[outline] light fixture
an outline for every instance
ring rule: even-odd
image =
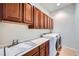
[[[60,3],[57,3],[57,6],[60,6]]]

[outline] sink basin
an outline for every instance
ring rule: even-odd
[[[36,44],[34,42],[30,41],[24,43],[27,44],[31,46],[35,46]]]
[[[28,49],[33,46],[25,43],[20,43],[22,44],[18,44],[18,48],[24,48]]]
[[[13,46],[9,48],[6,48],[6,55],[8,56],[12,56],[17,55],[31,48],[35,46],[37,44],[35,44],[30,41],[30,42],[21,43],[17,45]]]

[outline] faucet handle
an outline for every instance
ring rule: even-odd
[[[15,44],[15,40],[13,40],[12,43],[13,46]]]
[[[19,43],[17,39],[16,42],[17,45]]]

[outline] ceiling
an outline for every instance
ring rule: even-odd
[[[40,6],[46,9],[50,12],[52,12],[59,9],[67,6],[73,3],[61,3],[60,6],[57,6],[57,3],[39,3]]]

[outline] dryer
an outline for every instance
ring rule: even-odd
[[[57,48],[58,49],[60,45],[58,45],[61,43],[60,40],[59,41],[60,35],[57,33],[53,33],[49,34],[46,34],[42,36],[45,38],[50,39],[49,42],[49,56],[55,56],[57,52]],[[60,43],[59,43],[59,42],[60,42]]]

